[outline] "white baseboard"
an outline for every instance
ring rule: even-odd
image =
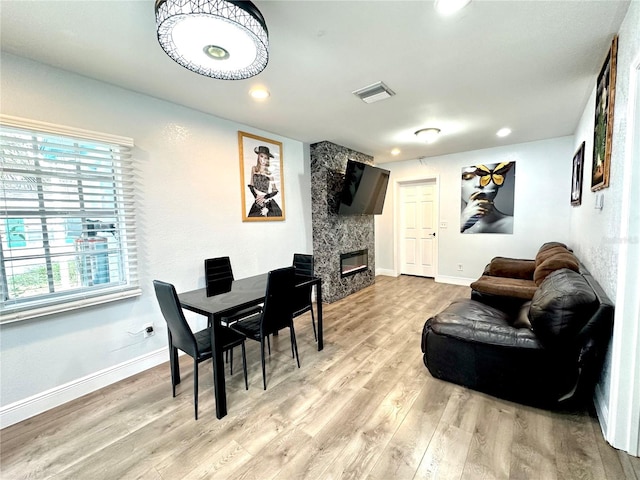
[[[439,275],[434,278],[437,283],[444,283],[465,286],[471,286],[469,285],[477,279],[471,279],[462,277],[442,276]]]
[[[605,401],[604,394],[602,388],[601,383],[596,383],[593,399],[596,412],[603,435],[605,439],[607,438],[608,426],[608,406]]]
[[[388,276],[397,277],[398,275],[394,270],[390,269],[376,269],[376,270],[375,274],[378,275]]]
[[[434,280],[439,283],[455,284],[456,285],[469,286],[475,279],[460,277],[445,276],[437,275]],[[391,269],[376,269],[376,275],[380,275],[387,276],[397,277],[400,275],[395,271]]]
[[[86,376],[5,406],[0,408],[0,428],[4,428],[39,414],[119,381],[168,361],[167,346],[155,351]]]

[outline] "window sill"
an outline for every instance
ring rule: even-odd
[[[78,300],[75,300],[63,303],[5,313],[3,311],[0,320],[0,324],[6,324],[18,322],[55,314],[76,310],[90,306],[98,305],[133,297],[139,296],[143,293],[140,288],[133,288],[133,289],[116,292]]]

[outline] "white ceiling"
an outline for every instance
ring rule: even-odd
[[[629,6],[628,0],[491,1],[475,0],[455,17],[440,17],[430,1],[253,1],[265,17],[270,35],[270,61],[266,69],[255,78],[239,81],[215,80],[190,72],[172,61],[159,47],[155,31],[154,0],[112,1],[48,1],[0,0],[0,45],[4,51],[307,143],[327,140],[374,156],[376,163],[434,156],[573,134],[611,42]],[[397,93],[393,98],[366,105],[350,92],[381,80]],[[417,141],[414,131],[433,126],[443,130],[439,141],[430,145]],[[248,91],[257,84],[269,88],[272,97],[260,104],[248,97]],[[514,130],[511,136],[501,139],[494,133],[504,125]],[[395,158],[389,152],[396,146],[403,152]]]

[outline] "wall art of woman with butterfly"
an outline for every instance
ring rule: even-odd
[[[515,171],[515,162],[504,162],[495,164],[482,164],[463,168],[462,173],[461,233],[494,233],[513,234],[513,218]],[[501,192],[499,200],[497,197],[499,192]]]

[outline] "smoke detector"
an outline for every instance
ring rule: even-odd
[[[381,81],[365,87],[364,87],[353,92],[352,93],[357,96],[366,103],[372,103],[389,98],[396,94]]]

